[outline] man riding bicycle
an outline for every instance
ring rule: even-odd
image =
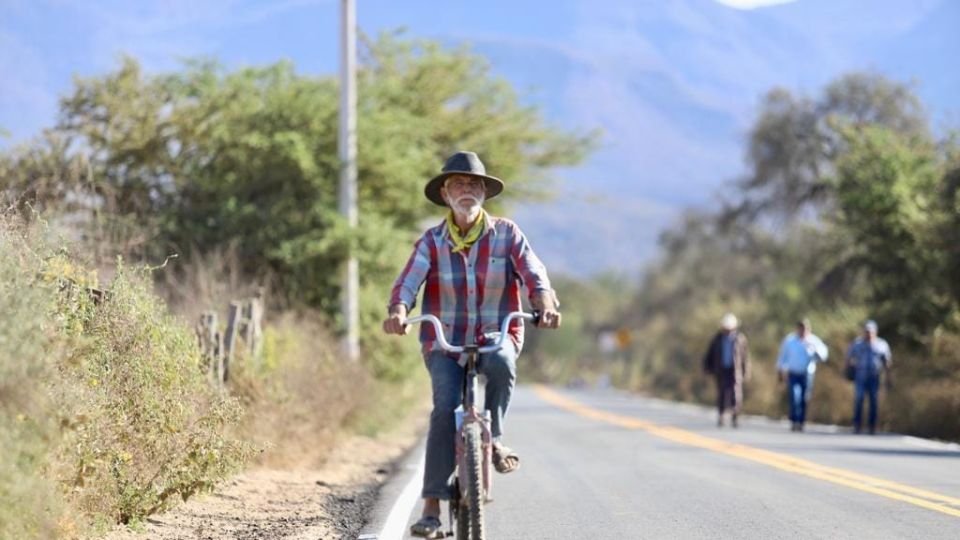
[[[546,270],[517,225],[508,219],[490,216],[482,208],[484,202],[500,193],[505,185],[501,180],[487,174],[478,156],[472,152],[458,152],[446,160],[441,173],[426,184],[424,193],[431,202],[449,208],[446,219],[420,236],[409,260],[394,284],[389,304],[389,313],[383,324],[385,333],[401,335],[408,333],[407,315],[414,306],[419,289],[426,281],[421,312],[439,317],[449,342],[456,344],[484,344],[498,338],[501,323],[510,312],[521,310],[520,285],[526,286],[532,306],[542,311],[539,328],[559,328],[561,318]],[[461,399],[463,368],[461,360],[439,349],[434,328],[425,324],[419,333],[423,353],[432,384],[433,404],[427,441],[426,463],[422,493],[424,504],[421,519],[410,528],[414,536],[434,537],[440,529],[440,500],[449,500],[453,495],[450,479],[455,467],[455,410]],[[519,456],[500,440],[516,377],[516,361],[523,344],[523,322],[515,319],[509,329],[510,339],[500,351],[480,355],[479,371],[486,376],[485,406],[491,416],[493,466],[499,473],[510,473],[519,467]]]

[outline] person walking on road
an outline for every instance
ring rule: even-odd
[[[711,341],[704,357],[703,366],[705,372],[715,377],[717,390],[718,427],[723,427],[725,410],[729,409],[731,413],[731,424],[734,428],[738,427],[738,419],[743,399],[742,383],[750,378],[750,368],[747,338],[742,332],[738,331],[738,320],[734,314],[726,313],[721,320],[720,328]]]
[[[416,243],[413,252],[393,287],[383,328],[386,333],[402,335],[409,331],[404,321],[415,305],[419,290],[425,283],[422,312],[439,317],[449,341],[454,344],[483,344],[498,339],[502,322],[509,313],[521,309],[521,285],[527,289],[531,305],[542,311],[540,328],[558,328],[561,321],[555,294],[544,266],[517,225],[510,220],[489,215],[482,208],[485,201],[498,195],[505,185],[500,179],[487,175],[483,163],[474,152],[457,152],[446,161],[440,174],[430,180],[424,190],[428,200],[448,210],[445,219],[425,232]],[[424,502],[422,516],[410,529],[414,536],[433,538],[441,534],[440,500],[449,500],[454,493],[450,480],[455,467],[455,409],[461,402],[463,367],[461,359],[440,350],[433,326],[425,325],[419,330],[422,350],[432,385],[433,409],[430,417],[422,495]],[[524,332],[522,320],[515,320],[509,330],[511,338],[499,352],[480,355],[478,369],[487,378],[485,404],[491,415],[493,466],[499,473],[510,473],[520,465],[519,456],[500,441],[516,378],[516,360],[522,348]]]
[[[809,320],[803,319],[797,323],[796,332],[789,334],[781,344],[777,365],[779,382],[787,381],[787,395],[790,406],[791,431],[803,431],[808,400],[807,387],[810,372],[809,365],[813,362],[826,362],[828,355],[828,349],[821,339],[812,333]]]
[[[847,368],[853,371],[853,380],[855,387],[853,422],[855,433],[860,433],[862,426],[862,408],[864,397],[868,398],[869,403],[868,424],[868,430],[871,435],[875,433],[878,410],[878,393],[881,373],[886,372],[886,381],[889,388],[890,382],[889,370],[893,359],[888,343],[877,335],[878,325],[872,320],[867,320],[863,325],[863,335],[859,337],[849,346],[846,358]]]

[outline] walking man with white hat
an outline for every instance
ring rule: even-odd
[[[738,330],[738,320],[734,314],[726,313],[721,320],[720,328],[711,341],[703,360],[704,371],[715,376],[717,391],[718,427],[724,426],[724,413],[728,408],[731,413],[731,425],[736,429],[743,399],[742,383],[750,378],[750,367],[748,345],[746,336]]]

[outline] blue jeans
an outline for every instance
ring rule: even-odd
[[[450,499],[453,494],[452,477],[455,467],[455,441],[456,426],[454,410],[462,403],[462,389],[464,370],[454,359],[439,351],[433,351],[426,357],[426,365],[431,378],[433,398],[433,409],[431,414],[426,447],[426,460],[422,493],[423,498]],[[480,355],[477,371],[486,376],[485,406],[491,415],[491,433],[494,438],[502,435],[502,424],[507,412],[515,383],[517,350],[509,339],[499,352]]]
[[[808,373],[802,373],[796,374],[788,373],[788,383],[787,387],[790,406],[790,421],[803,424],[805,419],[807,395]]]
[[[865,395],[869,399],[869,412],[868,421],[870,429],[874,429],[876,424],[877,417],[878,403],[879,375],[869,375],[864,378],[857,378],[855,385],[855,398],[853,422],[855,428],[859,430],[862,424],[862,406]]]

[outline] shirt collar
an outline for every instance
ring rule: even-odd
[[[484,212],[484,231],[478,239],[478,241],[482,239],[489,234],[496,235],[496,230],[493,226],[492,219],[489,212]],[[446,224],[446,219],[444,218],[434,229],[434,233],[438,240],[444,241],[449,239],[449,235]]]

